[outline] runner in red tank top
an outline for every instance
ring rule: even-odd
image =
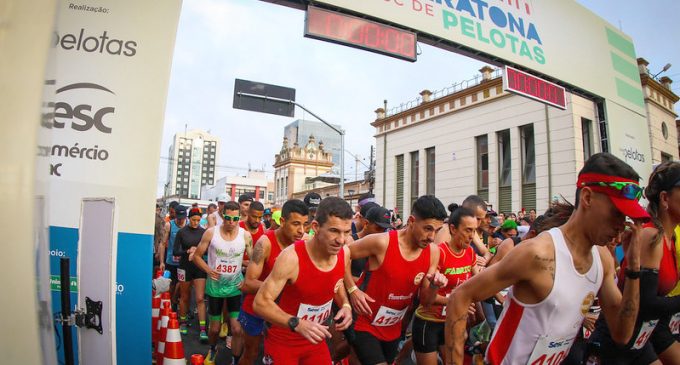
[[[354,309],[358,314],[355,327],[356,337],[352,344],[359,360],[363,365],[386,364],[392,363],[396,355],[404,317],[420,288],[420,302],[427,306],[435,300],[437,289],[446,285],[446,278],[436,271],[439,255],[439,249],[433,242],[436,233],[442,226],[447,214],[441,202],[433,196],[427,195],[417,199],[413,206],[407,227],[402,230],[367,236],[349,245],[352,259],[368,258],[368,272],[364,274],[358,283],[364,290],[359,289],[353,282],[348,261],[345,276],[345,285],[349,287],[350,298]]]
[[[339,308],[337,315],[333,318],[336,330],[341,331],[349,327],[352,321],[351,306],[349,305],[342,279],[345,269],[345,261],[349,261],[349,250],[343,247],[351,235],[351,225],[352,211],[350,206],[340,198],[330,197],[321,201],[312,224],[315,234],[309,241],[299,241],[281,252],[270,274],[262,285],[255,298],[254,311],[272,325],[265,337],[265,353],[263,362],[267,364],[304,364],[308,365],[331,364],[331,357],[324,339],[331,337],[326,323],[331,317],[331,306],[334,298]]]
[[[447,285],[440,288],[434,302],[430,306],[420,305],[416,310],[413,325],[412,339],[418,365],[437,365],[437,351],[446,365],[446,354],[444,350],[445,338],[445,332],[446,304],[448,296],[453,290],[478,272],[477,261],[477,256],[470,244],[477,228],[477,220],[473,210],[453,204],[449,206],[451,212],[446,228],[450,233],[451,241],[439,243],[440,257],[438,264],[438,268],[447,279]]]
[[[278,256],[284,248],[301,239],[304,234],[304,225],[307,221],[308,207],[300,200],[289,200],[282,206],[282,216],[280,220],[281,226],[275,230],[268,230],[256,243],[253,249],[253,255],[245,276],[245,283],[242,290],[245,294],[239,317],[245,336],[245,343],[244,354],[241,360],[244,364],[252,364],[257,357],[262,339],[264,322],[260,317],[256,316],[253,310],[253,302],[255,295],[271,271]]]
[[[250,232],[253,238],[253,242],[257,242],[264,233],[264,225],[262,222],[262,217],[264,213],[264,207],[262,203],[258,201],[254,201],[249,205],[245,219],[240,220],[239,225],[240,227],[245,229]],[[243,265],[244,269],[247,268],[250,258],[246,255],[244,258]]]

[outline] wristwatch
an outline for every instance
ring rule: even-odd
[[[299,318],[297,317],[291,317],[288,321],[288,325],[291,331],[294,332],[295,332],[296,327],[299,325]]]
[[[630,279],[639,279],[641,275],[641,271],[640,270],[636,271],[626,268],[624,272],[625,276]]]

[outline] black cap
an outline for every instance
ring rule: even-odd
[[[369,209],[364,218],[368,221],[386,229],[391,228],[391,214],[388,209],[380,206],[376,206]]]
[[[175,201],[173,201],[169,203],[169,208],[171,208],[175,209],[179,204],[179,202]]]
[[[304,202],[307,206],[308,208],[311,207],[318,207],[322,199],[320,195],[319,194],[314,192],[309,192],[304,198]]]
[[[176,214],[176,218],[180,219],[182,218],[186,218],[187,216],[187,208],[184,206],[178,204],[174,209]]]
[[[243,202],[248,201],[252,202],[253,200],[253,199],[252,195],[248,194],[241,194],[238,199],[238,203],[242,203]]]

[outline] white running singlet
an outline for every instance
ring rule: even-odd
[[[243,277],[241,269],[246,245],[244,236],[246,231],[242,228],[238,227],[238,231],[234,240],[230,241],[226,241],[221,234],[221,226],[216,226],[208,250],[208,265],[211,270],[217,271],[220,275],[220,279],[217,281],[208,276],[206,284],[206,293],[211,296],[224,298],[241,294],[238,288],[239,283],[243,280]]]
[[[219,215],[219,211],[216,211],[211,214],[216,218],[216,225],[217,227],[221,226],[223,222],[223,218],[222,217],[220,213]]]
[[[572,256],[565,242],[562,232],[557,227],[549,230],[555,249],[555,277],[552,290],[544,300],[535,304],[524,304],[515,298],[512,287],[509,292],[486,353],[486,362],[493,365],[558,365],[565,359],[589,309],[602,284],[603,276],[603,267],[597,247],[593,246],[591,250],[593,262],[588,272],[583,275],[577,272],[574,266]]]

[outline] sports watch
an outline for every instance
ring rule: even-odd
[[[296,327],[299,325],[299,318],[297,317],[291,317],[288,321],[288,325],[291,331],[295,332]]]
[[[639,279],[641,275],[641,271],[640,270],[636,271],[626,268],[624,272],[625,276],[630,279]]]

